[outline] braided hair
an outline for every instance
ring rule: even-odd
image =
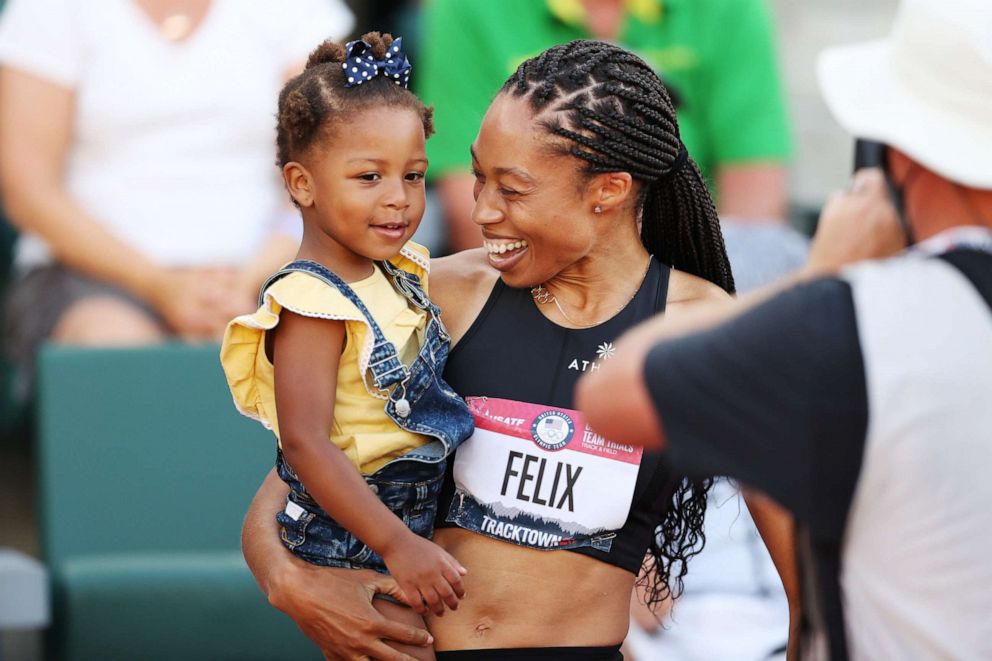
[[[562,154],[581,159],[585,178],[606,172],[627,172],[643,185],[636,202],[641,225],[641,241],[649,252],[665,264],[704,278],[733,294],[734,283],[714,204],[696,164],[689,158],[681,141],[673,104],[660,78],[641,58],[619,47],[599,41],[579,40],[553,47],[522,63],[499,92],[526,99],[545,130],[553,137],[553,147]],[[680,479],[651,542],[637,583],[646,588],[648,606],[655,607],[665,599],[681,595],[688,560],[701,551],[705,541],[703,523],[711,480]]]
[[[426,137],[433,135],[433,109],[425,106],[419,98],[407,89],[382,76],[376,77],[357,86],[345,88],[345,74],[341,66],[346,58],[344,46],[327,40],[310,53],[304,71],[287,82],[279,94],[277,118],[277,165],[281,167],[291,161],[296,160],[318,141],[332,138],[334,129],[342,126],[353,113],[372,107],[395,107],[411,109],[421,117]],[[378,60],[382,60],[393,41],[392,35],[372,32],[362,35],[362,40],[370,45],[373,56]]]
[[[535,114],[548,114],[542,125],[554,138],[560,152],[583,160],[586,177],[605,172],[627,172],[644,185],[636,205],[641,221],[641,240],[650,253],[669,266],[705,278],[733,294],[734,283],[714,204],[696,163],[689,158],[681,141],[675,111],[668,92],[656,73],[641,58],[615,45],[597,41],[579,40],[550,48],[521,64],[504,84],[500,92],[526,98]]]

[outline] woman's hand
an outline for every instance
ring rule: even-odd
[[[397,543],[391,544],[382,557],[405,596],[402,600],[422,616],[429,610],[439,617],[444,615],[445,604],[454,611],[465,594],[461,578],[468,572],[455,558],[435,544],[408,531]]]
[[[415,661],[412,657],[391,648],[384,641],[390,641],[418,647],[429,647],[434,640],[426,630],[387,619],[372,607],[374,594],[387,594],[402,601],[402,593],[394,580],[371,570],[344,569],[314,566],[294,559],[269,575],[267,594],[270,604],[290,616],[308,638],[312,640],[329,659],[381,659],[387,661]]]

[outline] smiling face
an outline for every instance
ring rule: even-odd
[[[288,162],[283,170],[287,187],[303,211],[304,235],[300,255],[317,259],[331,267],[342,277],[367,275],[371,260],[384,260],[396,255],[417,229],[425,208],[424,177],[427,165],[422,117],[410,109],[384,107],[362,110],[317,143],[300,162]]]
[[[599,231],[589,216],[594,203],[592,190],[579,170],[578,160],[555,153],[550,147],[547,133],[536,121],[526,101],[501,94],[495,99],[484,118],[478,135],[472,147],[476,202],[472,220],[481,227],[491,266],[500,271],[503,282],[512,287],[530,287],[547,281],[588,256],[595,246]]]

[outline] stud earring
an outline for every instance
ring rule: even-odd
[[[595,214],[599,214],[603,211],[602,210],[601,206],[598,205],[594,207],[593,211]]]

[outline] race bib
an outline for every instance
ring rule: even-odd
[[[475,431],[457,450],[453,466],[456,494],[447,519],[463,528],[520,545],[544,549],[556,549],[586,546],[608,550],[614,532],[623,526],[629,514],[643,449],[607,440],[591,430],[578,411],[492,398],[467,398],[474,417]]]

